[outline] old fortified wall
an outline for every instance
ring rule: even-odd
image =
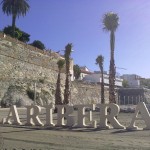
[[[53,51],[43,51],[27,44],[21,42],[8,36],[4,37],[3,34],[0,34],[0,100],[3,105],[7,107],[12,104],[16,104],[16,105],[20,106],[33,103],[34,96],[36,92],[36,103],[41,105],[48,104],[55,101],[55,90],[58,71],[57,66],[57,62],[61,56]],[[73,81],[71,84],[71,93],[70,98],[72,104],[82,103],[86,104],[93,103],[98,103],[100,100],[100,86],[98,85],[85,84]],[[64,90],[64,84],[65,74],[63,73],[61,74],[62,80],[62,94]],[[109,91],[105,90],[106,98]]]

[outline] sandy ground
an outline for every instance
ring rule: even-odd
[[[90,128],[63,128],[59,127],[55,128],[50,128],[42,127],[44,128],[34,127],[16,126],[0,125],[0,149],[15,150],[72,150],[127,150],[150,150],[150,130],[135,131],[119,130],[114,129],[108,130],[102,130]],[[120,113],[118,117],[119,122],[123,125],[128,126],[132,118],[133,113]],[[0,109],[0,121],[4,117],[6,117],[8,113],[8,109]],[[19,109],[19,113],[20,115],[21,121],[25,121],[26,113],[25,109]],[[144,121],[139,120],[135,123],[140,127],[145,127]],[[94,119],[99,120],[99,113],[95,112],[93,114]],[[45,112],[43,111],[40,117],[44,122]],[[55,113],[54,118],[57,122]]]

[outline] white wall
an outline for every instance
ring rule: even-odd
[[[89,74],[91,75],[87,75],[83,78],[83,82],[84,81],[95,83],[101,83],[101,74]],[[124,80],[117,78],[116,77],[115,85],[118,86],[122,86],[122,81]],[[105,84],[109,84],[109,76],[105,74],[104,75],[104,82]]]
[[[81,72],[80,75],[79,80],[83,80],[83,79],[87,74]]]
[[[134,74],[128,75],[130,74],[127,74],[122,76],[124,80],[128,81],[129,88],[130,87],[140,87],[140,83],[139,76],[138,76]]]

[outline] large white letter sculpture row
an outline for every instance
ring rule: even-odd
[[[108,104],[100,104],[94,105],[96,104],[82,105],[77,105],[73,106],[65,105],[57,105],[55,106],[51,104],[49,105],[44,106],[46,113],[45,120],[45,124],[42,123],[39,116],[41,112],[41,107],[36,105],[26,106],[26,110],[27,114],[26,119],[26,124],[24,125],[33,126],[46,126],[53,127],[57,126],[58,127],[62,126],[73,127],[84,128],[89,127],[101,129],[107,129],[111,128],[108,124],[107,122],[109,121],[111,125],[114,129],[121,129],[134,130],[138,130],[140,129],[136,126],[135,125],[135,121],[140,118],[138,118],[139,112],[141,115],[141,120],[144,120],[145,122],[146,127],[141,129],[148,130],[150,130],[150,114],[144,102],[140,102],[137,106],[134,114],[130,124],[128,127],[121,125],[117,119],[120,109],[118,105],[112,103]],[[22,123],[20,120],[19,115],[17,109],[15,105],[14,105],[10,107],[10,109],[7,118],[3,118],[1,122],[1,123],[5,124],[22,125]],[[95,106],[99,107],[100,109],[99,116],[100,120],[99,122],[96,120],[92,120],[92,110],[95,110]],[[57,122],[58,123],[54,124],[53,119],[53,111],[56,106],[57,110]],[[73,116],[74,108],[78,109],[77,110],[77,114]],[[86,112],[85,111],[86,108],[90,109],[90,111]],[[86,120],[89,120],[88,123],[86,123]],[[108,113],[108,107],[110,111]]]

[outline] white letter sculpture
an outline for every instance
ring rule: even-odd
[[[141,129],[136,126],[135,125],[135,120],[138,120],[138,115],[140,111],[141,115],[141,120],[144,120],[146,125],[147,126],[143,129],[148,130],[150,130],[150,115],[146,106],[144,102],[142,102],[138,103],[138,104],[135,111],[134,115],[130,124],[127,128],[127,130],[136,130]]]
[[[36,105],[32,105],[30,106],[26,106],[27,110],[27,121],[26,125],[32,125],[43,126],[43,123],[40,121],[39,116],[38,116],[41,111],[41,107],[40,107]]]
[[[8,116],[6,119],[7,120],[3,123],[11,124],[20,125],[22,124],[20,121],[18,113],[16,106],[17,105],[12,105],[10,108]],[[11,120],[15,120],[13,122],[9,121]],[[4,117],[3,119],[5,120]]]
[[[55,125],[53,122],[53,113],[54,105],[52,104],[48,105],[43,106],[46,108],[46,122],[45,126],[47,126],[54,127]]]
[[[90,104],[86,105],[75,105],[75,106],[78,110],[78,118],[77,127],[87,127],[87,126],[96,128],[96,121],[93,121],[93,122],[92,121],[92,111],[91,110],[95,110],[95,105],[93,104]],[[85,118],[86,118],[90,119],[88,120],[93,123],[91,124],[92,125],[87,125],[85,122]],[[88,113],[87,111],[87,115],[85,112],[85,108],[90,108],[91,109]]]
[[[71,115],[73,112],[74,111],[73,106],[65,105],[56,105],[57,109],[57,126],[73,126],[75,121],[74,120],[74,116],[71,116]],[[67,122],[65,125],[64,118],[66,118]]]
[[[116,118],[116,117],[119,113],[119,106],[113,103],[109,103],[111,104],[100,104],[96,105],[100,108],[100,123],[98,128],[103,129],[109,129],[110,127],[107,122],[107,120],[109,121],[112,126],[116,129],[125,129],[125,127],[119,123],[117,119]],[[108,106],[110,109],[110,114],[107,113]]]

